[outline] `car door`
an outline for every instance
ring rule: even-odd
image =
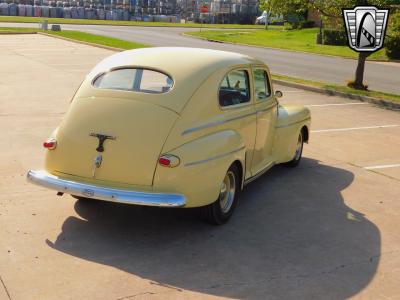
[[[254,176],[266,169],[273,164],[274,159],[273,156],[273,145],[275,130],[275,125],[277,117],[277,111],[278,103],[275,97],[274,98],[272,87],[268,70],[264,67],[256,66],[252,68],[253,88],[253,92],[255,100],[256,121],[257,131],[252,163],[252,174]]]
[[[256,134],[256,117],[253,98],[251,79],[251,68],[245,68],[236,68],[229,71],[224,77],[219,87],[219,105],[222,111],[223,122],[239,133],[246,148],[245,178],[251,178],[251,164]]]

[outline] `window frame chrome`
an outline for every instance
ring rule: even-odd
[[[251,70],[251,66],[234,66],[236,67],[232,68],[223,75],[222,78],[219,82],[217,92],[217,99],[218,107],[223,111],[227,111],[231,110],[240,109],[254,104],[252,98],[253,100],[252,75],[250,74]],[[222,83],[228,74],[229,74],[235,71],[243,71],[247,72],[248,83],[249,93],[249,101],[246,102],[233,105],[225,106],[221,106],[219,96],[219,94]]]
[[[125,66],[120,66],[108,69],[108,70],[101,72],[95,76],[93,78],[90,83],[92,88],[96,89],[97,90],[102,90],[120,92],[125,92],[142,94],[151,95],[163,95],[171,93],[174,89],[176,85],[176,83],[174,77],[169,73],[159,69],[155,68],[139,66],[131,65],[127,65]],[[120,70],[124,70],[126,69],[136,69],[147,70],[160,73],[166,76],[172,80],[172,85],[170,89],[166,92],[159,92],[161,93],[155,92],[153,92],[155,93],[132,90],[117,89],[109,88],[100,88],[95,86],[95,83],[98,79],[106,74],[116,71]]]
[[[254,94],[255,102],[258,103],[262,102],[266,102],[273,99],[274,97],[274,93],[272,89],[272,86],[269,72],[268,71],[265,67],[259,66],[252,66],[252,70],[253,84]],[[262,99],[259,99],[256,94],[256,84],[255,86],[256,81],[254,75],[254,71],[256,71],[257,70],[262,70],[267,77],[266,80],[266,82],[268,86],[269,91],[269,95],[266,97]]]

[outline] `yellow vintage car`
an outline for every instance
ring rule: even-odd
[[[215,224],[223,224],[230,218],[238,202],[239,193],[246,184],[259,177],[274,165],[284,163],[290,166],[297,166],[302,156],[303,144],[309,140],[310,112],[306,107],[279,104],[277,99],[283,95],[280,91],[274,92],[268,67],[262,61],[242,54],[204,49],[161,47],[126,51],[110,56],[98,64],[87,76],[73,98],[69,109],[60,125],[43,145],[47,150],[44,170],[28,172],[27,177],[30,182],[57,191],[59,195],[66,193],[80,199],[93,199],[130,204],[165,207],[200,208],[205,219]]]

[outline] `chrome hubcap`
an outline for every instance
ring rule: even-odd
[[[302,152],[302,150],[303,140],[302,135],[301,132],[298,138],[297,146],[296,147],[295,160],[299,160],[301,156]]]
[[[220,193],[219,197],[219,201],[222,212],[225,213],[229,212],[234,200],[236,186],[235,177],[234,173],[232,171],[228,171],[221,185]]]

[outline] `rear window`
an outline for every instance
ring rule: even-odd
[[[108,72],[101,75],[94,80],[93,85],[97,88],[140,92],[147,93],[165,93],[171,90],[173,86],[173,81],[171,77],[163,73],[154,70],[135,68],[125,68],[123,69],[119,69]]]

